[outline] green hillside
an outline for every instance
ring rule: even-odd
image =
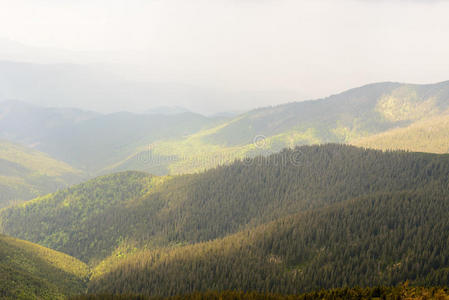
[[[41,152],[5,141],[0,141],[0,208],[13,203],[22,202],[29,199],[52,192],[65,187],[70,184],[81,180],[82,176],[81,172],[62,162],[56,160]]]
[[[387,132],[364,138],[357,141],[353,142],[354,145],[386,150],[391,150],[402,149],[412,151],[438,153],[449,153],[449,114],[442,114],[444,115],[434,117],[417,122],[407,127],[394,129],[387,131]]]
[[[128,172],[97,178],[80,185],[1,211],[0,216],[3,232],[64,252],[92,264],[113,253],[117,255],[146,245],[151,248],[206,241],[224,236],[296,213],[326,206],[362,196],[378,193],[394,193],[411,190],[435,182],[439,183],[447,179],[449,172],[449,157],[427,154],[366,150],[348,146],[331,144],[323,146],[308,146],[284,151],[266,158],[260,157],[254,160],[237,161],[231,165],[220,167],[198,174],[169,177],[153,177],[144,173]]]
[[[359,197],[323,208],[317,209],[281,219],[272,223],[222,239],[209,242],[169,249],[139,251],[124,258],[112,257],[106,260],[95,269],[89,287],[89,293],[139,293],[165,296],[211,290],[238,290],[294,294],[324,288],[359,286],[395,285],[408,280],[413,284],[446,286],[449,275],[449,255],[445,249],[449,240],[449,206],[446,182],[428,184],[409,191],[386,193],[377,193],[367,196]]]
[[[111,249],[119,243],[123,233],[118,226],[109,226],[110,220],[120,216],[116,214],[127,208],[127,204],[131,203],[146,193],[152,184],[152,177],[148,174],[133,172],[125,172],[97,178],[88,182],[38,198],[0,212],[3,217],[0,224],[5,232],[10,232],[12,236],[20,237],[27,240],[36,241],[40,244],[77,257],[84,258],[89,253],[89,258],[102,257],[109,254]],[[18,221],[15,217],[22,218],[22,225],[13,224],[13,220]],[[127,215],[131,223],[134,218]]]
[[[88,276],[88,269],[86,265],[76,259],[65,254],[24,241],[2,235],[0,235],[0,299],[64,299],[69,295],[79,294],[85,292]]]
[[[377,83],[350,90],[327,98],[311,101],[290,103],[273,107],[260,108],[243,114],[212,128],[195,133],[183,139],[173,138],[158,140],[149,149],[147,145],[137,149],[135,154],[110,166],[109,170],[136,169],[158,174],[176,174],[202,171],[220,164],[229,163],[238,158],[276,152],[286,147],[309,144],[320,144],[332,142],[343,143],[354,143],[358,140],[398,128],[410,126],[415,123],[430,117],[440,118],[449,109],[449,81],[436,84],[426,85],[418,85],[394,83]],[[431,152],[440,152],[442,146],[436,140],[425,148]],[[393,149],[400,149],[405,143],[395,145],[392,138]],[[439,134],[439,140],[444,139],[444,133]]]

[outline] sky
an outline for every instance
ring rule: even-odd
[[[255,107],[323,97],[365,84],[382,81],[394,81],[414,83],[430,83],[449,80],[449,1],[401,0],[76,0],[0,0],[0,39],[28,47],[28,51],[37,55],[26,55],[12,46],[6,58],[0,54],[0,58],[50,63],[70,62],[75,64],[108,65],[127,80],[188,86],[208,91],[206,99],[185,99],[181,96],[159,101],[154,100],[141,105],[135,101],[123,102],[114,109],[132,110],[132,107],[157,106],[161,104],[185,106],[196,109],[207,106],[207,112],[226,110],[244,110]],[[100,100],[95,105],[96,110],[111,110],[111,103]],[[70,100],[67,105],[88,105]],[[220,97],[209,96],[218,94],[227,95]]]

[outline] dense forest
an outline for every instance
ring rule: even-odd
[[[98,178],[85,183],[0,212],[0,222],[3,232],[70,254],[86,262],[98,261],[108,256],[118,247],[129,245],[140,247],[144,245],[154,247],[205,241],[218,238],[292,214],[341,202],[365,195],[415,190],[429,184],[445,182],[449,173],[449,156],[400,152],[386,152],[361,149],[349,146],[331,144],[323,146],[306,146],[263,157],[241,161],[197,174],[172,177],[153,177],[144,173],[126,172]]]
[[[250,292],[234,291],[218,291],[198,292],[189,294],[166,297],[149,296],[128,294],[124,295],[98,294],[94,294],[70,297],[71,300],[170,300],[198,300],[202,299],[217,300],[341,300],[345,299],[354,300],[372,300],[376,299],[395,300],[407,299],[411,300],[415,299],[417,300],[432,299],[445,300],[449,299],[449,292],[447,288],[443,288],[433,287],[429,288],[417,287],[409,287],[406,283],[395,287],[385,287],[353,288],[345,288],[326,290],[322,290],[314,292],[295,295]]]
[[[350,286],[393,286],[409,280],[412,285],[437,286],[446,285],[449,279],[449,256],[446,250],[449,240],[449,155],[372,150],[334,144],[318,146],[302,146],[268,156],[236,161],[230,165],[217,167],[203,173],[170,177],[159,177],[139,172],[124,172],[100,177],[79,185],[0,211],[1,228],[3,232],[67,253],[88,263],[92,269],[88,287],[90,293],[138,294],[150,296],[170,296],[215,290],[239,290],[281,294],[298,294],[326,288],[338,288]]]
[[[149,293],[157,295],[172,295],[210,290],[254,290],[262,292],[287,293],[298,293],[317,289],[350,286],[394,285],[407,280],[419,285],[446,285],[449,279],[449,256],[446,250],[449,242],[449,217],[448,184],[433,183],[417,190],[387,193],[378,193],[353,199],[340,203],[290,216],[254,229],[244,231],[232,236],[204,243],[167,249],[139,251],[124,258],[112,257],[106,260],[95,269],[90,282],[89,292],[137,293]]]

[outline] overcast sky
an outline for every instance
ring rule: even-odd
[[[353,87],[377,81],[396,81],[418,83],[438,82],[449,79],[449,1],[363,0],[113,0],[0,0],[0,37],[32,47],[45,48],[49,51],[67,51],[74,54],[71,62],[90,63],[96,61],[126,65],[127,77],[143,78],[152,82],[173,82],[229,92],[246,91],[291,92],[296,99],[271,99],[271,104],[326,96]],[[245,103],[244,107],[267,105],[252,98],[253,103]],[[232,108],[239,109],[238,104],[230,101]]]

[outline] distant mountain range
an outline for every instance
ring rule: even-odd
[[[343,143],[382,149],[398,149],[439,153],[448,153],[449,82],[426,85],[418,85],[395,83],[377,83],[357,88],[323,99],[256,109],[236,116],[219,116],[207,117],[187,111],[180,107],[159,107],[140,114],[124,112],[109,114],[101,114],[77,109],[55,108],[46,108],[15,101],[0,102],[0,138],[21,144],[44,153],[56,161],[61,161],[83,172],[84,178],[118,171],[135,170],[145,171],[157,175],[178,174],[198,172],[248,156],[265,155],[298,145],[331,143]]]
[[[258,109],[241,114],[214,127],[203,130],[182,139],[172,139],[160,140],[152,144],[151,149],[144,147],[142,151],[115,165],[112,170],[122,170],[131,169],[149,171],[164,169],[173,174],[200,171],[224,163],[228,163],[238,158],[276,152],[286,147],[293,147],[297,145],[332,143],[344,143],[386,149],[399,149],[440,153],[449,152],[446,136],[449,129],[446,121],[449,115],[449,81],[436,84],[424,85],[417,85],[394,83],[378,83],[365,86],[323,99],[303,102],[296,102],[277,106]],[[417,128],[425,126],[434,129],[423,132]],[[401,138],[390,138],[396,131]],[[151,156],[153,163],[144,159]]]
[[[154,114],[158,115],[174,115],[191,112],[187,109],[179,106],[158,106],[160,107],[155,107],[144,112],[147,114],[154,115]]]

